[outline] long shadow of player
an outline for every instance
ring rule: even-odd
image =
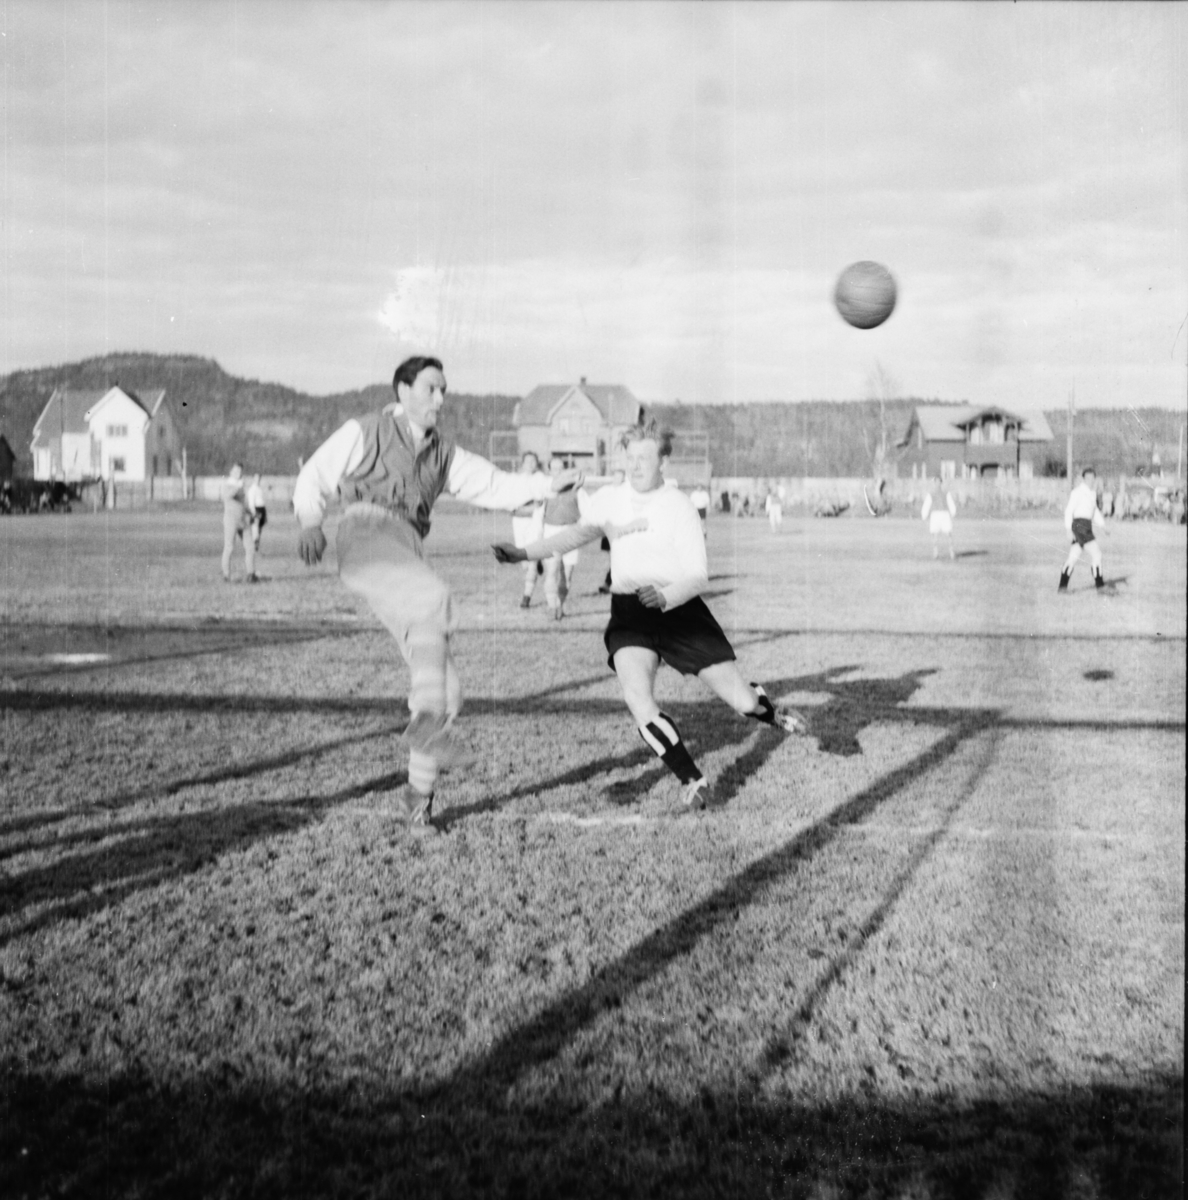
[[[902,707],[935,669],[916,669],[896,678],[847,680],[838,678],[859,669],[853,665],[845,665],[810,675],[767,680],[763,686],[774,699],[790,692],[827,692],[831,698],[824,704],[808,711],[809,733],[822,752],[845,756],[862,753],[857,735],[872,722],[905,719]],[[714,805],[725,805],[735,798],[789,736],[755,724],[732,712],[718,698],[708,695],[699,700],[672,706],[673,714],[698,761],[741,744],[740,753],[719,772]],[[619,807],[637,804],[669,774],[642,746],[634,745],[622,755],[609,755],[571,767],[547,779],[500,792],[477,803],[446,809],[439,818],[445,830],[472,816],[500,809],[516,800],[556,789],[602,780],[602,799]],[[589,701],[575,700],[567,704],[553,700],[550,705],[553,716],[580,715],[589,720]],[[614,701],[595,701],[600,715],[623,721],[625,738],[632,724],[629,714]],[[605,778],[625,770],[631,772],[628,778]],[[912,719],[929,720],[927,713],[911,714]]]

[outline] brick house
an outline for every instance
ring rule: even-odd
[[[181,473],[181,442],[177,423],[161,389],[137,393],[117,385],[105,390],[55,389],[35,425],[32,446],[35,479],[75,482],[96,479],[139,482],[154,477]]]
[[[1028,478],[1042,473],[1053,435],[1043,413],[1011,411],[997,406],[949,405],[915,405],[906,431],[898,444],[897,469],[901,478],[910,472],[911,478]]]

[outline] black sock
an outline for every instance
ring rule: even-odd
[[[774,726],[776,722],[776,713],[773,705],[762,686],[752,682],[751,686],[758,694],[760,708],[745,715],[749,718]]]
[[[656,720],[639,728],[639,732],[648,745],[683,783],[690,783],[703,777],[683,742],[674,721],[667,714],[660,712]]]

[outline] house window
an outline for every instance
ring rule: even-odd
[[[982,431],[981,427],[977,425],[972,425],[969,430],[969,443],[972,445],[980,445],[982,442]]]
[[[991,421],[986,424],[986,443],[993,445],[1001,445],[1004,441],[1002,424],[998,421]]]
[[[940,473],[942,481],[949,481],[955,479],[957,463],[953,460],[942,460],[940,464]]]
[[[110,467],[112,472],[119,472],[123,473],[125,470],[125,458],[121,456],[122,457],[112,457],[110,460]]]
[[[128,428],[126,424],[108,424],[106,431],[107,438],[122,438],[127,436]]]
[[[924,441],[922,429],[917,429],[917,447],[922,450],[924,446]]]

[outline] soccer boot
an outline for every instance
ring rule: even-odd
[[[791,734],[803,735],[809,732],[808,720],[797,710],[785,705],[774,706],[761,684],[752,682],[750,686],[758,694],[762,707],[754,713],[748,714],[751,719],[755,719]]]
[[[1095,583],[1095,587],[1100,590],[1106,586],[1103,574],[1099,571],[1094,575]]]
[[[1067,591],[1070,578],[1070,573],[1066,570],[1061,572],[1058,588],[1058,592],[1063,592]]]
[[[401,738],[402,742],[411,750],[419,751],[432,758],[440,770],[447,770],[473,765],[478,758],[461,740],[451,721],[443,715],[430,712],[421,712],[413,715]]]
[[[528,609],[531,604],[531,598],[525,595],[521,597],[520,604],[520,609]]]
[[[810,731],[807,719],[800,711],[785,705],[781,705],[776,708],[776,725],[787,733],[797,735],[806,735]]]
[[[709,803],[712,795],[712,789],[708,778],[703,777],[683,785],[682,798],[683,810],[687,812],[696,812],[705,809]]]
[[[399,797],[400,810],[409,833],[417,837],[432,837],[439,832],[433,821],[433,794],[423,795],[410,785],[404,785]]]

